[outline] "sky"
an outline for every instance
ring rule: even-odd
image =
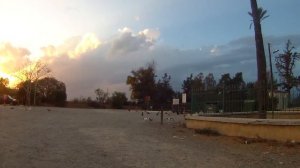
[[[196,75],[201,72],[205,74],[213,72],[217,80],[223,73],[229,73],[233,76],[236,72],[243,72],[245,81],[255,81],[257,77],[254,35],[254,30],[249,28],[251,19],[247,12],[251,10],[250,1],[232,0],[135,0],[51,0],[0,0],[0,76],[9,78],[12,85],[18,81],[11,76],[29,59],[33,61],[40,60],[48,64],[52,71],[50,75],[65,83],[69,100],[78,97],[94,96],[94,90],[98,88],[111,92],[116,91],[126,92],[129,97],[129,88],[126,84],[126,79],[130,72],[151,62],[155,61],[158,78],[165,72],[172,76],[171,82],[174,89],[180,91],[182,81],[192,73]],[[278,49],[282,52],[287,39],[291,40],[297,51],[300,52],[300,24],[299,20],[300,12],[300,0],[257,0],[259,5],[268,11],[269,17],[262,22],[265,46],[270,42],[274,51]],[[300,71],[300,66],[298,66],[296,76]]]

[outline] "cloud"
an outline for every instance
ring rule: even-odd
[[[249,60],[243,60],[239,62],[242,64],[247,64],[256,62],[256,59],[247,59]]]
[[[219,55],[220,52],[218,46],[214,46],[214,47],[210,49],[210,51],[211,55],[215,56]]]
[[[133,32],[130,28],[126,27],[123,28],[118,30],[119,34],[114,38],[110,41],[110,56],[122,55],[138,51],[139,50],[150,49],[150,47],[154,45],[157,39],[159,38],[160,34],[159,30],[155,29],[145,29],[136,33]]]
[[[21,68],[21,67],[23,63],[28,61],[28,57],[30,54],[29,50],[25,48],[17,47],[16,47],[11,44],[6,42],[7,43],[1,43],[0,46],[0,71],[3,71],[7,73],[11,73],[15,71],[17,69]]]
[[[226,68],[230,67],[230,64],[218,64],[220,65],[215,65],[214,68]]]
[[[196,74],[202,72],[207,75],[210,72],[214,73],[216,79],[219,79],[222,74],[229,73],[233,75],[238,72],[243,72],[244,79],[247,81],[253,81],[257,79],[256,62],[255,42],[253,37],[245,37],[231,41],[225,44],[208,46],[201,46],[201,49],[193,49],[183,50],[176,48],[155,44],[160,35],[158,29],[145,29],[134,33],[130,28],[124,28],[119,30],[117,34],[112,38],[105,41],[98,47],[82,54],[80,59],[71,59],[68,57],[56,57],[51,65],[54,75],[60,80],[64,81],[67,85],[68,97],[70,99],[82,96],[94,96],[94,89],[101,88],[110,92],[117,91],[124,91],[129,97],[129,88],[126,84],[126,79],[132,70],[137,69],[142,66],[145,66],[148,62],[155,61],[157,69],[158,78],[165,73],[171,74],[171,81],[173,86],[176,90],[180,90],[182,81],[191,73]],[[272,41],[273,47],[283,48],[287,39],[291,39],[296,48],[300,48],[300,43],[296,43],[300,40],[300,35],[288,35],[290,36],[269,37],[265,37],[265,41]],[[81,40],[71,39],[72,42]],[[217,51],[212,53],[212,50]]]
[[[68,54],[70,58],[76,58],[89,51],[96,49],[100,44],[100,42],[94,34],[86,34],[76,46],[73,50],[69,51]]]
[[[83,36],[79,36],[70,38],[63,43],[62,45],[57,46],[51,45],[44,47],[41,48],[44,57],[46,57],[51,60],[56,57],[67,56],[71,59],[75,59],[80,57],[86,53],[91,51],[99,47],[101,43],[95,35],[91,33],[88,33]]]
[[[160,34],[160,31],[157,29],[143,29],[145,30],[141,31],[138,33],[140,36],[144,36],[146,40],[147,41],[152,43],[157,42],[155,41],[159,38]]]
[[[153,60],[156,64],[156,72],[159,79],[165,73],[171,74],[172,85],[176,90],[180,90],[182,81],[191,73],[195,74],[202,73],[207,74],[210,72],[214,73],[216,79],[219,79],[222,74],[229,73],[233,75],[238,72],[243,72],[244,79],[247,81],[253,81],[257,79],[256,62],[255,42],[253,37],[245,37],[222,44],[207,46],[200,46],[196,49],[185,49],[185,50],[163,45],[157,43],[160,37],[160,33],[158,29],[152,29],[148,28],[136,32],[126,27],[121,29],[111,38],[107,39],[101,43],[94,35],[79,36],[70,38],[61,45],[57,46],[51,45],[42,48],[44,57],[40,58],[46,60],[50,60],[49,65],[53,73],[53,76],[62,81],[67,85],[67,89],[68,99],[82,96],[86,97],[95,95],[94,90],[98,88],[111,92],[116,91],[124,91],[129,97],[129,88],[126,84],[126,79],[131,71],[147,64]],[[290,35],[286,36],[269,36],[265,37],[265,41],[271,41],[273,49],[283,49],[287,40],[291,39],[298,52],[300,47],[300,35]],[[31,53],[27,49],[15,47],[7,44],[5,48],[13,54],[10,55],[15,55],[15,60]],[[3,46],[0,53],[4,51]]]
[[[127,27],[122,27],[124,28],[118,29],[118,32],[122,34],[123,33],[132,33],[132,30],[131,29]]]
[[[207,50],[210,51],[215,48],[215,46],[207,47],[202,47],[201,50],[192,56],[186,52],[180,54],[184,57],[188,57],[188,55],[194,58],[189,58],[190,62],[182,62],[182,64],[178,64],[167,68],[161,71],[168,71],[173,77],[174,86],[180,89],[181,81],[187,77],[189,73],[197,73],[202,72],[206,74],[210,72],[214,73],[218,79],[222,73],[230,73],[233,75],[237,72],[243,72],[244,79],[247,81],[255,81],[257,78],[257,72],[256,53],[255,42],[253,37],[242,37],[242,38],[234,40],[222,45],[218,46],[218,57],[208,57],[209,53],[207,53]],[[267,36],[264,38],[265,44],[270,41],[273,49],[280,49],[281,53],[288,39],[290,39],[298,52],[299,52],[300,48],[300,35],[288,35],[286,36]],[[300,63],[297,70],[296,67],[296,74],[300,74]],[[274,58],[277,55],[273,55],[273,67],[274,69],[275,62],[274,64],[275,59]],[[269,63],[266,57],[267,65],[267,71],[269,68]],[[266,47],[265,51],[267,56],[268,55]],[[276,67],[273,71],[276,72]]]

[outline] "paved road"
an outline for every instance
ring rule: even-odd
[[[146,114],[142,117],[140,112],[132,112],[116,110],[76,109],[54,108],[45,108],[37,107],[27,111],[22,107],[0,106],[0,168],[97,168],[101,167],[108,168],[125,168],[129,167],[146,168],[154,168],[158,167],[171,168],[183,168],[204,167],[212,168],[219,167],[229,168],[241,167],[239,168],[266,167],[274,168],[279,167],[300,167],[300,147],[296,145],[292,147],[283,144],[273,143],[257,143],[245,144],[242,139],[225,137],[221,136],[214,137],[196,134],[191,130],[184,128],[182,124],[183,120],[183,116],[172,115],[166,117],[174,117],[175,120],[165,120],[163,127],[159,123],[159,118],[156,113]],[[143,119],[150,116],[155,120],[151,121]]]

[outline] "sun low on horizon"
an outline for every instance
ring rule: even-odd
[[[0,77],[6,79],[10,80],[9,81],[9,82],[8,86],[11,87],[15,87],[17,84],[16,78],[4,72],[0,72]]]
[[[51,58],[59,57],[67,55],[71,59],[76,59],[86,52],[95,49],[100,45],[100,41],[95,33],[91,33],[89,30],[82,27],[75,22],[76,19],[69,8],[67,1],[36,1],[32,0],[28,1],[11,0],[9,1],[1,1],[0,12],[0,25],[1,29],[0,34],[0,77],[9,79],[9,87],[15,87],[20,80],[15,77],[19,70],[22,69],[28,60],[33,61],[37,61],[43,59],[47,62],[51,62]]]

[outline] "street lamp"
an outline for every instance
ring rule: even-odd
[[[271,102],[272,116],[273,120],[274,118],[274,112],[273,107],[274,106],[273,102],[274,104],[273,99],[274,95],[273,86],[273,73],[272,66],[271,53],[271,45],[269,42],[268,44],[269,60],[270,69],[271,73],[270,71],[271,75]],[[275,51],[272,52],[274,54],[278,52],[280,50],[277,50]]]

